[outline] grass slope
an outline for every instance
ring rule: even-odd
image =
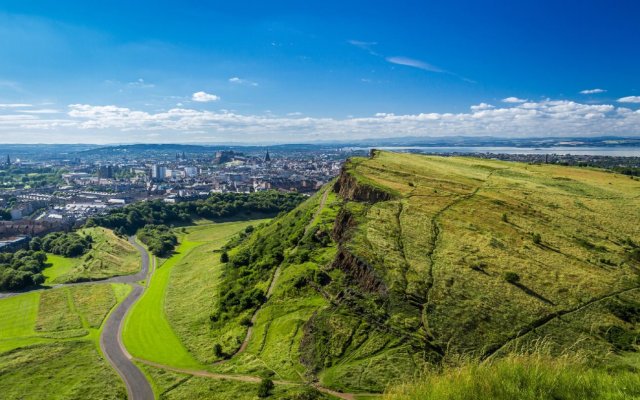
[[[171,327],[166,317],[164,310],[166,290],[172,269],[191,251],[202,243],[183,240],[176,249],[174,255],[158,267],[150,279],[149,285],[144,294],[127,315],[123,332],[123,342],[127,349],[133,356],[163,364],[182,367],[200,368],[201,364],[191,355],[180,341]]]
[[[82,256],[77,258],[69,258],[51,254],[47,254],[47,262],[52,265],[44,269],[42,274],[46,277],[45,285],[103,279],[115,276],[132,274],[138,271],[140,266],[139,255],[135,248],[125,240],[117,236],[110,230],[98,227],[93,228],[86,228],[76,231],[82,235],[89,235],[93,238],[92,249]]]
[[[510,356],[490,364],[479,364],[475,362],[469,362],[457,367],[449,367],[439,371],[428,371],[414,382],[391,387],[384,396],[385,400],[508,400],[514,399],[529,400],[578,400],[601,399],[620,400],[640,398],[640,375],[635,371],[610,371],[592,368],[562,358]]]
[[[213,353],[213,345],[217,340],[212,334],[209,324],[209,316],[213,307],[216,292],[222,270],[220,263],[220,254],[219,250],[231,237],[249,226],[257,226],[267,220],[254,220],[248,221],[206,224],[185,228],[181,235],[181,241],[201,243],[179,260],[172,269],[166,291],[164,310],[172,328],[180,340],[194,357],[202,363],[210,363],[216,359]]]
[[[246,241],[232,244],[229,263],[225,264],[214,313],[213,333],[227,356],[235,354],[245,337],[247,320],[259,309],[247,350],[214,368],[223,372],[265,374],[291,380],[319,379],[323,385],[346,391],[382,391],[391,383],[411,377],[418,370],[458,356],[492,358],[534,347],[543,338],[548,338],[552,352],[578,351],[596,360],[611,362],[639,349],[640,317],[640,182],[621,175],[593,169],[516,163],[457,157],[451,158],[377,152],[373,158],[359,158],[348,163],[322,208],[321,193],[252,234]],[[247,302],[242,293],[265,293],[276,270],[281,272],[272,295],[259,308]]]

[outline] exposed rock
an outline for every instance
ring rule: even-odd
[[[388,192],[370,185],[360,182],[355,178],[349,170],[347,165],[342,167],[340,175],[334,185],[334,191],[340,195],[343,199],[362,202],[374,203],[382,201],[387,201],[393,199],[393,195]]]
[[[374,268],[365,261],[361,259],[342,246],[341,245],[331,266],[331,268],[337,268],[343,271],[356,282],[358,286],[367,292],[385,295],[387,294],[387,289],[382,279],[378,277]]]

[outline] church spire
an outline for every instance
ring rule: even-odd
[[[267,149],[264,161],[266,162],[270,162],[271,160],[271,159],[268,149]]]

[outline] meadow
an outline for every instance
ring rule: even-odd
[[[157,267],[143,296],[132,309],[126,319],[123,335],[123,341],[128,350],[134,357],[174,367],[201,368],[210,360],[213,344],[207,322],[217,277],[220,254],[214,251],[223,246],[229,238],[252,223],[260,223],[260,220],[235,222],[203,224],[175,229],[179,237],[180,242],[173,255]]]
[[[115,235],[112,231],[104,228],[94,227],[81,229],[76,232],[81,235],[89,235],[93,238],[92,249],[80,257],[72,258],[51,254],[47,254],[47,263],[52,264],[43,270],[42,274],[46,277],[45,285],[52,285],[64,283],[103,279],[115,276],[134,274],[140,267],[139,255],[135,248],[124,239]]]
[[[51,393],[56,393],[60,398],[77,399],[93,398],[100,399],[121,399],[125,394],[125,388],[120,379],[103,358],[99,349],[98,340],[103,322],[111,310],[129,294],[130,286],[123,284],[91,284],[30,292],[0,300],[0,386],[0,390],[6,398],[45,399]]]

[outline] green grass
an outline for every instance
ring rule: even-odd
[[[40,292],[33,292],[0,300],[0,340],[28,336],[32,335],[38,314],[38,308]]]
[[[79,400],[90,399],[123,399],[127,396],[124,385],[116,373],[100,355],[95,344],[87,341],[70,341],[55,343],[43,344],[14,350],[0,354],[0,389],[1,397],[5,399],[75,399]]]
[[[209,224],[187,227],[182,235],[182,241],[201,243],[178,261],[172,269],[166,291],[166,296],[164,310],[168,320],[176,335],[194,357],[202,363],[210,363],[216,359],[213,353],[213,345],[216,341],[209,324],[209,316],[212,311],[222,270],[220,263],[220,253],[216,251],[222,247],[230,238],[250,225],[256,226],[266,220],[245,221]]]
[[[47,263],[51,265],[46,268],[42,272],[46,279],[45,281],[45,285],[49,285],[64,281],[64,277],[70,275],[76,268],[82,264],[82,258],[70,258],[49,253],[47,255]]]
[[[50,285],[72,282],[103,279],[115,276],[132,274],[138,271],[140,267],[140,258],[136,249],[124,239],[118,237],[111,231],[104,228],[96,227],[94,228],[86,228],[76,231],[82,235],[91,235],[93,239],[92,249],[82,256],[75,258],[69,258],[51,254],[47,254],[47,263],[51,265],[42,271],[46,279],[45,284]]]
[[[183,240],[177,248],[174,255],[156,269],[144,294],[129,312],[126,319],[123,334],[123,342],[129,352],[135,357],[148,360],[167,365],[181,367],[200,368],[201,364],[189,353],[174,332],[165,315],[165,294],[172,270],[186,255],[202,243]]]
[[[131,290],[130,286],[123,284],[91,284],[32,292],[0,300],[0,353],[27,346],[40,343],[51,343],[63,340],[97,340],[103,321],[116,304],[123,300]]]
[[[31,292],[0,300],[0,388],[1,398],[12,399],[35,399],[48,398],[81,399],[122,399],[127,395],[123,383],[99,352],[98,340],[103,322],[110,311],[127,296],[132,288],[127,284],[91,284]]]
[[[509,400],[513,399],[528,400],[580,400],[599,399],[620,400],[640,398],[640,375],[635,371],[619,371],[611,372],[568,362],[561,358],[510,356],[490,364],[480,364],[476,362],[469,362],[458,367],[446,368],[442,371],[428,371],[413,382],[389,388],[384,400]]]
[[[246,352],[214,368],[220,372],[254,374],[272,373],[276,377],[293,380],[318,379],[323,385],[347,391],[383,391],[388,385],[411,377],[415,371],[449,358],[469,355],[498,357],[533,346],[542,338],[548,338],[553,354],[565,351],[586,352],[591,360],[603,362],[609,353],[621,356],[639,348],[640,324],[636,316],[640,303],[640,260],[634,259],[640,244],[640,183],[624,176],[598,170],[546,165],[533,165],[471,158],[426,156],[380,152],[374,158],[358,159],[347,166],[352,179],[341,179],[344,189],[363,198],[380,190],[393,194],[392,201],[349,201],[332,192],[327,197],[328,205],[316,216],[320,195],[314,196],[287,215],[279,217],[228,252],[233,261],[224,267],[225,286],[218,295],[230,294],[224,309],[215,315],[213,336],[228,355],[238,349],[247,329],[242,323],[254,310],[235,307],[233,301],[252,288],[266,290],[276,265],[268,258],[283,250],[282,274],[272,297],[260,308]],[[330,277],[330,283],[314,281],[320,271]],[[249,265],[233,262],[236,255],[246,256]],[[506,281],[507,273],[516,273],[520,280]],[[326,239],[328,234],[341,240],[340,244]]]
[[[228,400],[253,400],[257,398],[258,383],[254,383],[199,377],[171,372],[149,366],[143,365],[141,367],[152,381],[158,397],[163,400],[178,400],[205,399]],[[320,394],[316,397],[301,397],[307,389],[302,386],[291,386],[277,385],[272,392],[270,399],[299,399],[303,400],[310,399],[322,400],[335,398],[331,396]]]

